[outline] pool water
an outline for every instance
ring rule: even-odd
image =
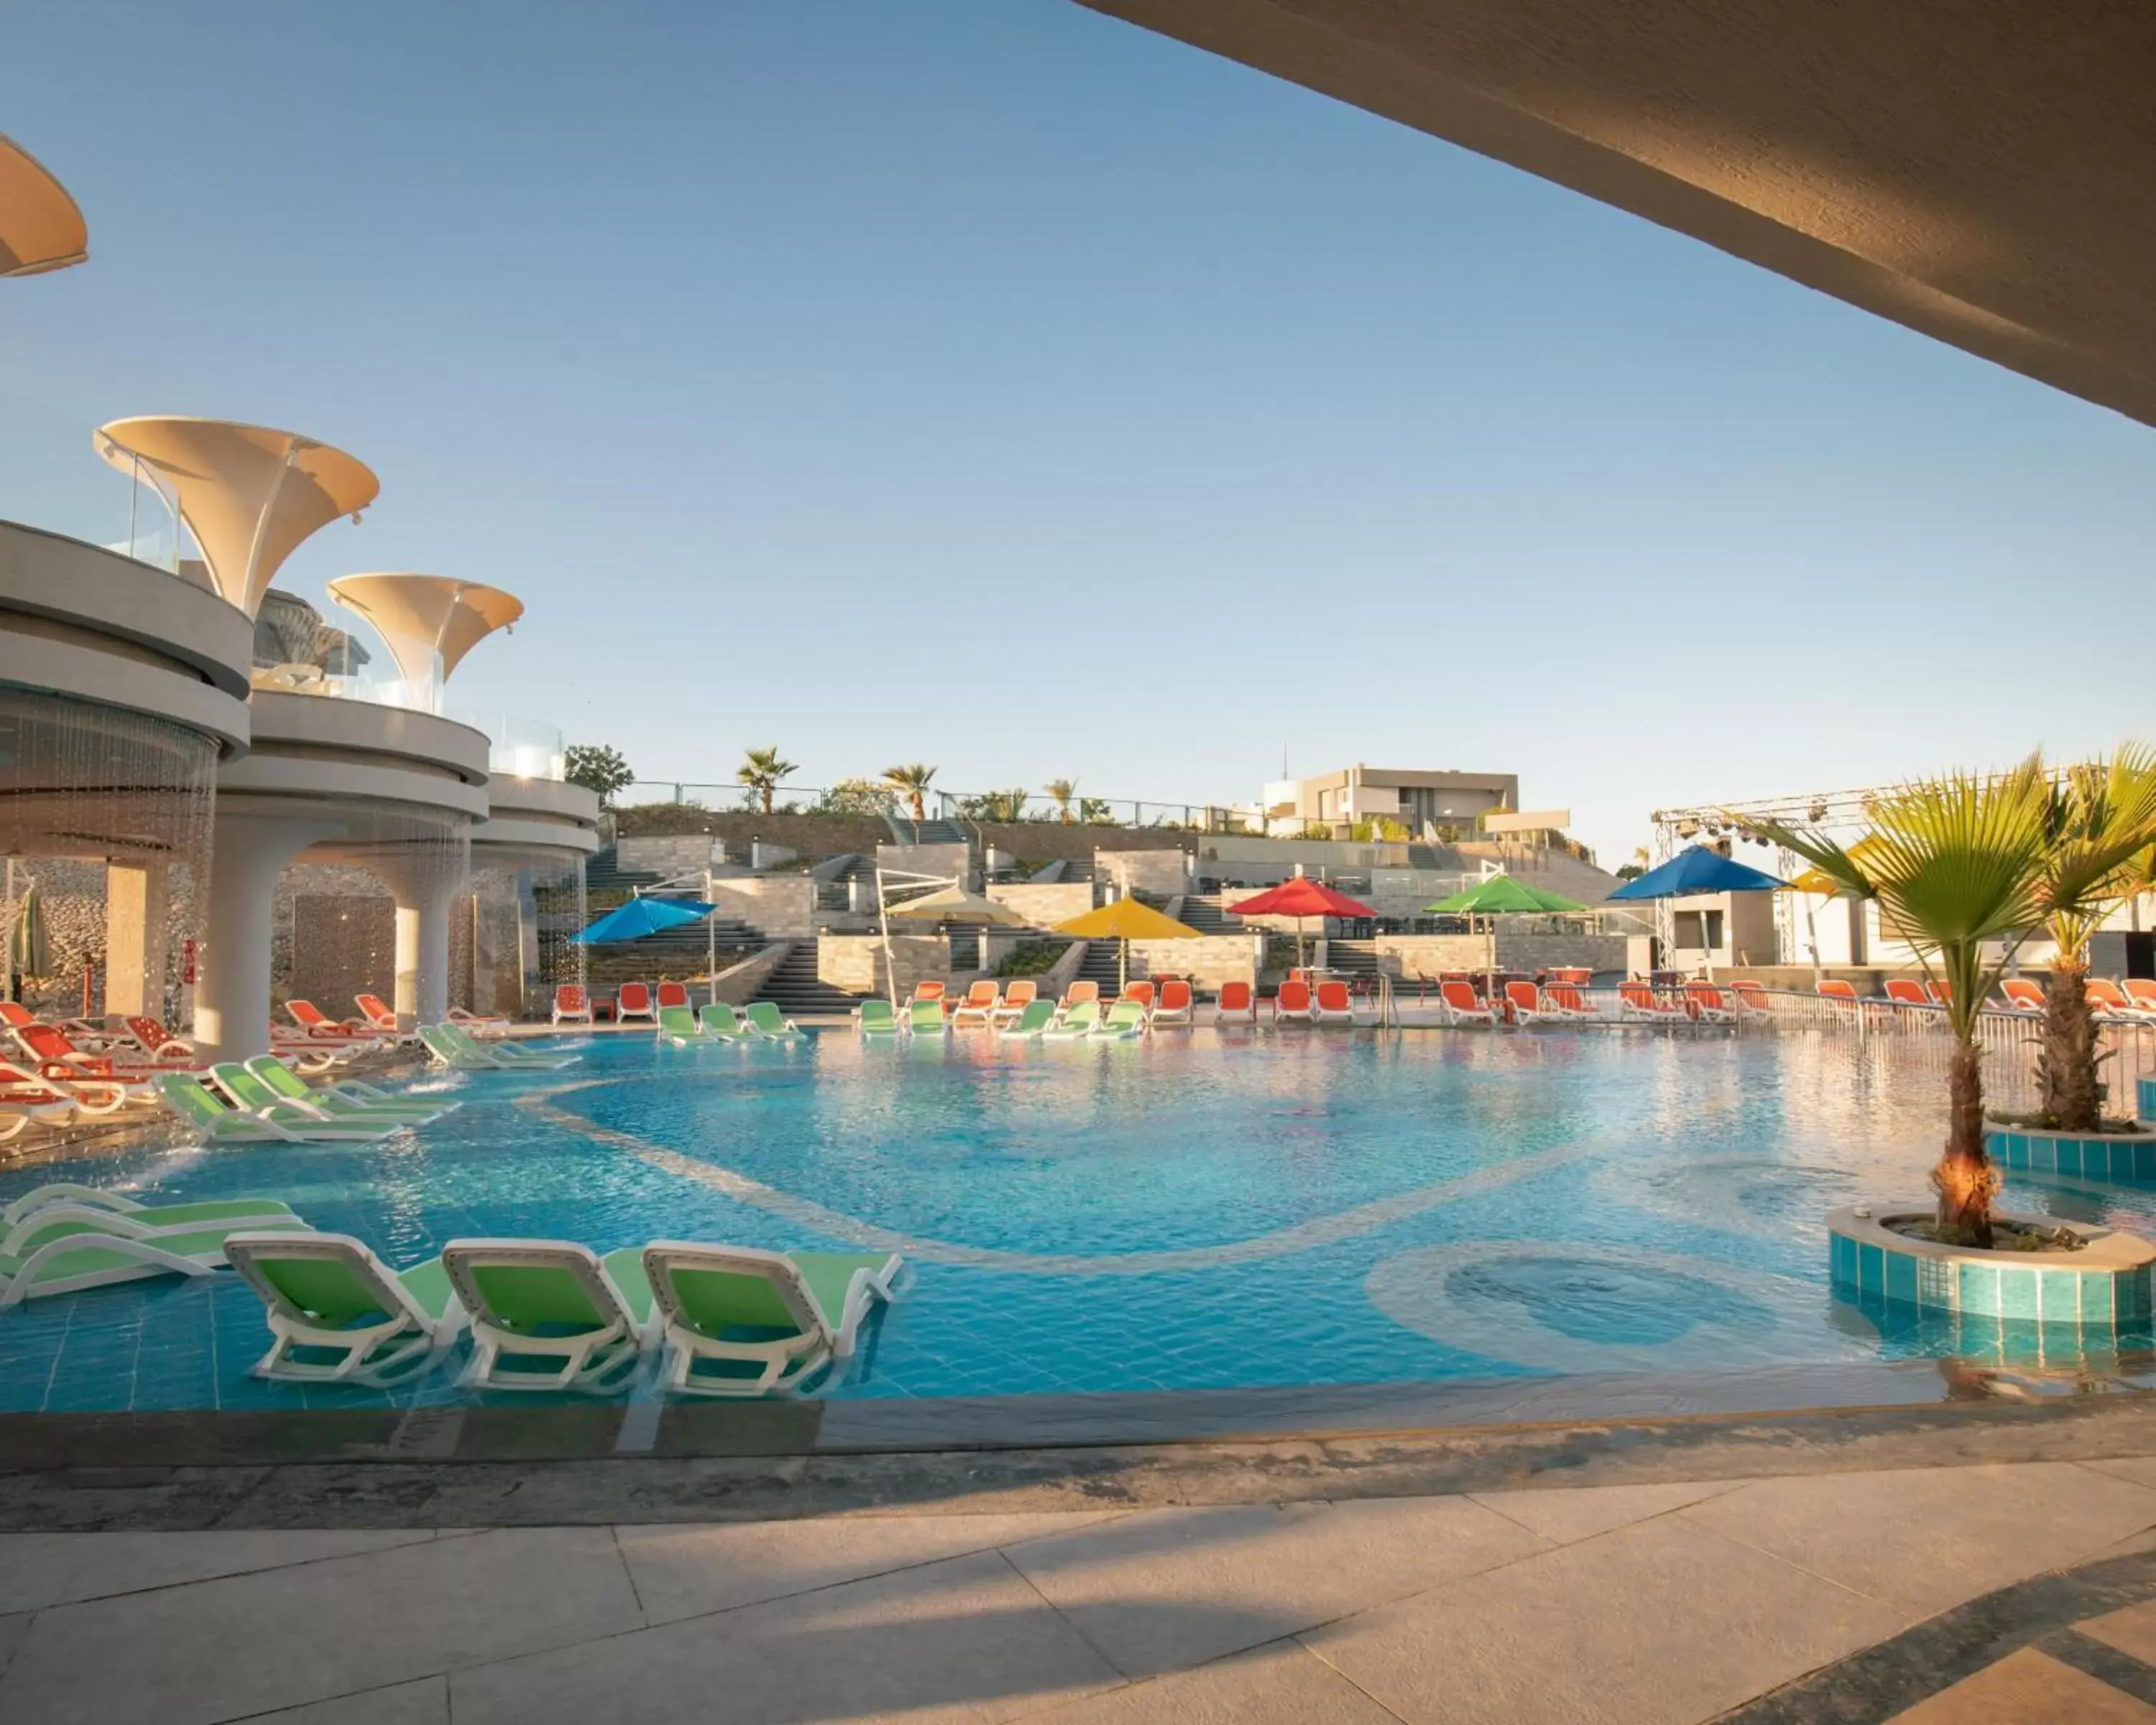
[[[581,1064],[556,1074],[449,1076],[419,1086],[458,1096],[461,1111],[379,1144],[134,1150],[0,1173],[0,1202],[54,1178],[116,1185],[149,1200],[273,1195],[321,1229],[357,1235],[401,1268],[465,1235],[582,1240],[601,1252],[660,1237],[903,1252],[917,1271],[910,1297],[877,1319],[837,1395],[910,1398],[1399,1383],[1613,1372],[1690,1373],[1983,1351],[2030,1363],[2101,1368],[2111,1337],[1943,1334],[1830,1299],[1824,1213],[1855,1198],[1920,1197],[1940,1132],[1937,1070],[1899,1065],[1893,1042],[1770,1037],[1199,1030],[1117,1045],[875,1044],[832,1030],[788,1047],[666,1049],[639,1036],[588,1040]],[[263,1383],[247,1372],[269,1343],[254,1295],[228,1272],[53,1296],[0,1313],[0,1411],[354,1406],[468,1401],[450,1363],[397,1390]],[[2010,1207],[2148,1230],[2156,1194],[2041,1176],[2010,1183]]]

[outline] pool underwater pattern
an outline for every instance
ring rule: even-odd
[[[874,1323],[839,1395],[921,1397],[1404,1382],[1978,1353],[2020,1363],[2103,1369],[2113,1338],[2066,1327],[2000,1324],[1980,1335],[1830,1300],[1824,1213],[1854,1194],[1920,1194],[1938,1127],[1935,1075],[1897,1070],[1894,1050],[1810,1039],[1203,1030],[1113,1045],[1017,1046],[968,1038],[893,1047],[827,1031],[793,1047],[665,1049],[639,1037],[592,1040],[579,1066],[547,1075],[459,1075],[424,1084],[463,1099],[461,1111],[382,1144],[151,1150],[0,1173],[0,1202],[54,1178],[121,1186],[150,1200],[274,1195],[321,1229],[355,1234],[402,1267],[468,1234],[576,1239],[602,1251],[670,1235],[783,1248],[897,1246],[918,1271],[911,1297]],[[53,1296],[0,1313],[0,1412],[404,1405],[467,1403],[459,1358],[396,1390],[263,1383],[247,1373],[268,1343],[256,1298],[228,1272]],[[2147,1230],[2156,1192],[2016,1172],[2005,1198],[2013,1208]]]

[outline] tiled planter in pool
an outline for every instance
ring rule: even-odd
[[[2156,1122],[2156,1078],[2141,1077],[2137,1081],[2137,1117],[2144,1122]]]
[[[1866,1217],[1849,1208],[1829,1214],[1831,1276],[1837,1296],[1861,1301],[1881,1300],[1940,1314],[1966,1313],[2028,1322],[2146,1326],[2151,1316],[2152,1266],[2156,1266],[2156,1245],[2130,1235],[2090,1224],[2071,1224],[2089,1243],[2078,1252],[2035,1254],[1948,1246],[1902,1235],[1885,1226],[1885,1219],[1929,1214],[1926,1207],[1908,1204],[1879,1208]],[[1998,1219],[2042,1229],[2057,1225],[2056,1219],[1995,1212]]]
[[[2156,1184],[2156,1132],[2080,1136],[2017,1127],[1987,1128],[1986,1147],[1994,1160],[2008,1169],[2115,1182]]]

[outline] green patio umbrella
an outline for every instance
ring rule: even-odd
[[[1489,918],[1505,914],[1558,914],[1585,912],[1589,906],[1503,874],[1490,876],[1473,886],[1424,907],[1424,914],[1480,916]],[[1496,964],[1494,920],[1487,927],[1489,947],[1487,973],[1494,978]]]

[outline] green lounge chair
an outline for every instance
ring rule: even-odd
[[[288,1120],[227,1107],[199,1080],[186,1073],[160,1073],[153,1079],[161,1096],[183,1123],[200,1132],[207,1142],[305,1142],[315,1135],[304,1129],[323,1123],[296,1112]],[[357,1136],[370,1138],[387,1137],[393,1127],[364,1131]],[[345,1132],[330,1136],[346,1138],[353,1134]]]
[[[1119,1000],[1111,1007],[1105,1020],[1096,1024],[1088,1033],[1089,1040],[1127,1040],[1141,1034],[1146,1028],[1147,1009],[1139,1001]]]
[[[250,1369],[254,1376],[297,1382],[344,1381],[378,1386],[416,1377],[454,1342],[465,1320],[445,1268],[439,1257],[401,1273],[390,1269],[360,1240],[343,1235],[280,1232],[235,1232],[223,1244],[228,1259],[264,1301],[273,1346]]]
[[[28,1299],[167,1274],[198,1277],[226,1266],[228,1241],[245,1229],[273,1220],[296,1231],[307,1226],[295,1218],[259,1218],[192,1229],[125,1233],[112,1231],[118,1216],[57,1206],[32,1214],[0,1239],[0,1311]]]
[[[209,1079],[236,1109],[259,1118],[275,1121],[312,1140],[377,1142],[412,1122],[408,1119],[377,1117],[362,1121],[335,1117],[311,1099],[303,1101],[284,1099],[240,1062],[214,1064],[209,1070]]]
[[[657,1009],[656,1032],[659,1039],[674,1046],[717,1040],[700,1024],[695,1014],[686,1006],[670,1005]]]
[[[828,1389],[838,1375],[833,1369],[852,1355],[861,1322],[875,1302],[899,1297],[895,1282],[905,1266],[896,1253],[776,1252],[751,1248],[662,1240],[644,1248],[643,1265],[670,1353],[668,1387],[687,1394],[744,1397],[797,1392],[819,1378]]]
[[[1041,1040],[1075,1040],[1087,1038],[1100,1023],[1101,1008],[1096,999],[1079,1002],[1062,1009],[1057,1019],[1041,1031]]]
[[[459,1101],[444,1097],[399,1096],[360,1081],[335,1081],[311,1089],[289,1065],[275,1055],[261,1055],[244,1062],[247,1070],[281,1097],[296,1102],[305,1101],[325,1109],[333,1117],[409,1121],[416,1124],[430,1122],[461,1106]]]
[[[1024,1006],[1015,1023],[1001,1029],[997,1034],[999,1040],[1029,1040],[1043,1035],[1055,1020],[1057,1009],[1055,1001],[1037,998]]]
[[[890,1002],[880,999],[871,999],[862,1002],[854,1011],[860,1036],[870,1039],[895,1037],[900,1034],[901,1028]]]
[[[774,1003],[759,1001],[750,1004],[745,1009],[746,1019],[752,1032],[765,1040],[786,1040],[799,1039],[803,1034],[792,1020],[784,1018]]]
[[[508,1048],[499,1041],[483,1045],[459,1028],[447,1023],[418,1029],[421,1041],[438,1064],[466,1070],[557,1070],[576,1062],[581,1057],[572,1054],[542,1055]]]
[[[441,1260],[469,1321],[475,1352],[462,1381],[483,1389],[615,1391],[626,1386],[657,1332],[652,1323],[652,1297],[638,1248],[626,1248],[602,1260],[588,1247],[572,1242],[513,1239],[466,1239],[449,1242]]]
[[[721,1040],[737,1041],[744,1039],[749,1033],[732,1003],[714,1000],[701,1006],[699,1014],[699,1024],[706,1034]]]
[[[913,1037],[926,1034],[948,1035],[949,1029],[940,1000],[916,1000],[909,1003],[906,1024],[907,1033]]]
[[[263,1225],[280,1225],[293,1214],[287,1204],[275,1200],[250,1198],[167,1204],[146,1204],[117,1192],[69,1183],[53,1183],[22,1194],[0,1210],[0,1230],[10,1229],[35,1212],[53,1206],[93,1209],[158,1232],[223,1222],[254,1219]]]

